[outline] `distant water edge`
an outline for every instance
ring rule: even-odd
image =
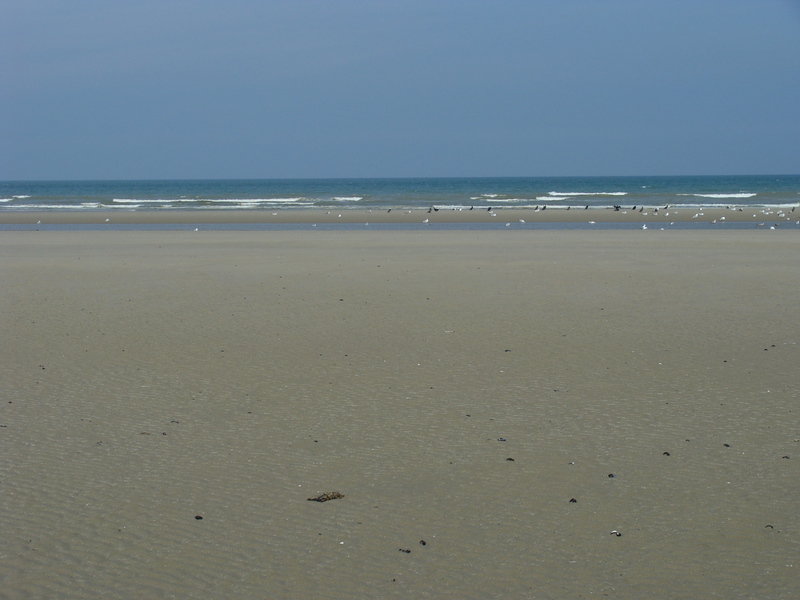
[[[566,177],[438,178],[186,180],[80,181],[0,181],[0,211],[51,211],[227,210],[350,208],[387,209],[398,208],[429,208],[463,210],[484,208],[585,207],[597,208],[618,206],[751,207],[800,207],[800,175],[748,176]]]

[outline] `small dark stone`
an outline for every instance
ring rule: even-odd
[[[427,542],[424,540],[420,540],[419,544],[423,546],[427,545]]]
[[[504,442],[507,440],[504,438],[498,438],[498,441]]]
[[[611,478],[615,478],[616,476],[615,474],[611,473],[607,475],[609,476],[607,477]]]
[[[568,501],[571,503],[577,503],[577,500],[574,498],[572,498]]]
[[[670,453],[668,452],[663,452],[663,455],[666,456],[670,456]]]
[[[723,444],[724,447],[730,447],[730,444],[724,443],[726,444]]]
[[[505,459],[507,461],[511,461],[512,463],[515,459],[510,457]],[[787,456],[786,458],[788,458]]]
[[[783,459],[787,459],[791,458],[787,455],[782,456]]]
[[[765,528],[775,529],[774,528],[773,526],[768,524],[768,525],[765,526]]]
[[[195,518],[197,520],[203,520],[203,516],[199,515],[196,515]]]
[[[406,549],[400,548],[399,551],[405,553],[411,553],[411,551],[410,549]]]

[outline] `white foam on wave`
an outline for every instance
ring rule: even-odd
[[[552,191],[548,193],[551,196],[614,196],[623,196],[627,195],[627,192],[560,192]]]
[[[333,197],[334,202],[335,201],[352,202],[363,200],[363,197],[358,196],[354,196],[352,197]]]
[[[122,199],[114,198],[111,202],[126,204],[138,204],[136,205],[152,203],[153,204],[164,204],[180,202],[197,202],[198,200],[182,198],[176,199]]]
[[[14,200],[14,198],[0,198],[0,202],[9,202]]]
[[[758,194],[756,193],[740,192],[742,193],[722,194],[677,194],[680,196],[691,196],[698,197],[719,199],[732,198],[749,198],[754,197]]]
[[[562,201],[567,200],[570,198],[558,196],[541,196],[536,198],[536,200],[541,201]]]
[[[72,204],[34,204],[16,205],[8,210],[12,211],[21,209],[28,210],[40,210],[44,211],[49,210],[68,210],[72,211],[79,210],[88,210],[97,207],[90,205],[92,203],[85,203],[80,205]]]
[[[439,210],[446,211],[468,211],[472,208],[476,210],[478,209],[473,206],[468,206],[457,204],[450,204],[446,205],[434,205],[434,208]]]
[[[13,198],[16,199],[24,199],[29,198],[32,196],[28,195],[14,195]]]
[[[185,198],[163,199],[122,199],[114,198],[113,203],[132,204],[161,204],[184,203],[241,204],[268,204],[299,203],[305,199],[301,197],[295,198],[269,198],[247,199],[236,199],[232,198],[220,199],[201,199]]]
[[[192,210],[230,210],[241,209],[248,210],[264,208],[279,208],[277,207],[271,206],[266,202],[242,202],[238,204],[213,205],[193,206],[188,208]],[[314,206],[314,202],[298,202],[292,207]]]

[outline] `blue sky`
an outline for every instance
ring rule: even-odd
[[[0,0],[0,179],[79,179],[729,174],[800,173],[800,0],[136,0]]]

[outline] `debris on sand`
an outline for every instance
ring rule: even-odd
[[[346,497],[338,491],[334,491],[332,492],[326,492],[315,497],[311,497],[307,499],[308,501],[325,502],[331,500],[340,499]]]

